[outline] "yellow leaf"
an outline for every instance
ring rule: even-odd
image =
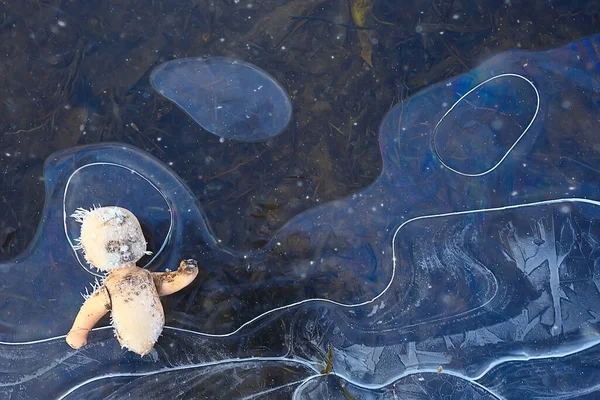
[[[371,11],[373,0],[350,0],[351,11],[353,20],[358,27],[365,27],[367,18]],[[359,30],[357,31],[361,49],[361,58],[372,68],[372,45],[371,41],[372,37],[371,33],[367,30]]]
[[[373,4],[373,0],[351,0],[351,11],[354,23],[360,27],[365,27],[366,19],[370,12]]]
[[[327,356],[327,362],[326,367],[320,372],[322,373],[320,374],[327,375],[332,371],[333,367],[333,348],[330,344]]]
[[[360,54],[362,59],[371,67],[373,67],[372,62],[372,51],[371,34],[367,31],[362,30],[358,31],[358,35],[361,48],[361,52]]]

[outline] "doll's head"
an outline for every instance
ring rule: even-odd
[[[99,270],[108,271],[134,264],[146,254],[150,254],[146,250],[146,242],[140,225],[136,217],[128,209],[113,206],[95,208],[88,210],[80,208],[72,215],[81,224],[81,234],[78,241],[88,263]]]

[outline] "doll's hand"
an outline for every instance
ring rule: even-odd
[[[197,260],[189,259],[181,261],[180,265],[177,271],[156,273],[152,273],[155,285],[159,296],[163,296],[171,294],[180,290],[186,287],[194,280],[198,273],[198,265]]]
[[[187,274],[197,274],[198,270],[198,263],[196,260],[192,259],[187,259],[189,260],[182,260],[178,269],[178,271]]]

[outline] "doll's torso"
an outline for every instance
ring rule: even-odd
[[[142,354],[147,354],[152,348],[162,331],[164,324],[164,312],[151,273],[136,266],[129,266],[112,271],[105,280],[104,284],[108,291],[111,299],[112,311],[111,320],[118,339],[122,346]]]

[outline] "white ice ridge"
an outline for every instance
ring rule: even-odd
[[[135,373],[112,373],[91,378],[72,387],[62,394],[58,399],[64,399],[77,390],[91,383],[121,377],[140,377],[185,370],[228,364],[232,364],[248,362],[258,362],[279,361],[289,363],[296,363],[315,371],[315,374],[298,381],[289,383],[285,386],[298,385],[297,392],[312,380],[323,376],[316,364],[305,360],[281,356],[279,357],[254,357],[229,359],[164,368],[154,371]],[[600,344],[600,337],[595,340],[580,344],[571,346],[565,351],[556,351],[543,355],[524,352],[497,360],[489,364],[486,369],[476,376],[470,377],[458,372],[445,368],[441,373],[454,376],[470,383],[498,398],[502,397],[477,382],[495,367],[505,362],[524,361],[552,358],[563,358],[579,352],[584,351]],[[411,368],[383,382],[375,384],[366,384],[352,379],[344,374],[340,374],[333,370],[330,374],[336,376],[357,387],[369,390],[380,390],[403,378],[416,374],[427,373],[440,373],[434,368]],[[64,335],[38,341],[15,343],[8,343],[0,342],[0,344],[11,345],[30,344],[62,339],[66,336]],[[166,326],[165,329],[199,335],[198,332]],[[20,383],[24,383],[38,376],[29,377]],[[112,328],[110,327],[92,329],[96,331]],[[8,384],[0,384],[0,386],[11,386],[15,382]],[[46,369],[40,372],[45,373]]]
[[[374,297],[368,300],[359,303],[349,304],[343,303],[333,300],[321,298],[311,298],[292,303],[288,305],[277,307],[263,313],[247,321],[231,332],[223,334],[215,334],[200,332],[197,333],[209,337],[228,337],[234,335],[249,325],[266,316],[276,312],[308,303],[319,302],[336,305],[345,308],[356,308],[372,304],[381,298],[389,289],[392,285],[395,278],[397,267],[397,262],[395,246],[398,233],[409,223],[420,220],[462,215],[511,210],[522,208],[563,203],[568,202],[576,202],[594,205],[600,207],[600,201],[583,198],[560,198],[516,205],[511,205],[493,208],[478,209],[419,216],[410,219],[402,223],[396,230],[392,238],[392,273],[390,279],[384,289]],[[485,306],[485,303],[478,307]]]
[[[175,371],[186,370],[211,366],[246,362],[277,361],[292,363],[297,363],[315,371],[315,374],[298,381],[299,385],[297,391],[311,380],[322,376],[318,363],[296,358],[288,358],[284,356],[278,357],[253,357],[229,359],[164,368],[154,371],[135,373],[115,373],[107,374],[88,379],[70,388],[57,399],[64,399],[77,390],[91,383],[112,378],[127,377],[137,377],[148,376]],[[554,358],[563,358],[589,349],[600,344],[600,336],[593,340],[583,341],[566,346],[562,351],[555,350],[550,352],[537,352],[533,350],[526,351],[498,359],[491,362],[475,376],[467,376],[461,373],[445,367],[442,373],[454,376],[467,381],[498,398],[503,398],[477,382],[498,365],[509,362]],[[434,368],[423,368],[413,367],[383,382],[372,384],[367,384],[351,379],[343,374],[336,373],[335,370],[331,371],[332,375],[337,376],[360,388],[371,390],[377,390],[382,389],[405,377],[423,373],[440,373]],[[0,345],[14,346],[23,345],[30,345],[64,339],[66,334],[54,337],[34,341],[20,342],[0,342]],[[176,327],[164,326],[165,330],[178,331],[200,336],[207,336],[199,332]],[[113,328],[110,325],[92,329],[92,331],[100,331]],[[35,374],[27,377],[18,383],[24,383],[40,375]],[[76,350],[68,354],[67,358],[80,351]],[[58,364],[56,364],[48,368],[44,368],[41,372],[45,372]],[[11,386],[15,383],[0,384],[0,386]]]
[[[262,318],[273,313],[298,306],[303,304],[315,302],[321,302],[338,306],[345,308],[356,308],[372,304],[382,297],[389,289],[392,285],[396,275],[397,263],[395,245],[399,232],[408,224],[420,220],[462,215],[518,209],[521,208],[565,203],[570,202],[588,204],[600,207],[600,201],[584,198],[560,198],[516,205],[511,205],[494,208],[488,208],[468,210],[420,216],[412,218],[402,223],[396,230],[392,238],[392,274],[387,284],[381,292],[371,299],[359,303],[349,304],[343,303],[333,300],[321,298],[311,298],[292,303],[288,305],[277,307],[267,311],[247,321],[231,332],[222,334],[214,334],[202,332],[190,331],[202,336],[211,337],[229,337],[236,334],[244,328]],[[26,342],[0,342],[0,344],[30,344],[53,340],[53,338],[49,338]]]
[[[292,303],[288,305],[277,307],[267,311],[247,321],[231,332],[222,334],[215,334],[200,332],[196,333],[209,337],[228,337],[234,335],[249,325],[266,316],[271,314],[307,303],[320,302],[331,304],[346,308],[356,308],[372,304],[381,298],[389,289],[392,285],[395,278],[397,266],[396,249],[395,251],[396,240],[400,231],[409,223],[420,220],[480,213],[519,209],[521,208],[572,202],[588,204],[600,207],[600,202],[595,200],[584,198],[559,198],[557,199],[545,200],[536,202],[505,206],[493,208],[486,208],[460,211],[437,214],[425,215],[412,218],[402,223],[396,230],[392,238],[391,246],[392,248],[392,274],[387,284],[381,292],[371,299],[359,303],[349,304],[343,303],[333,300],[321,298],[311,298]]]
[[[461,96],[442,116],[433,129],[434,135],[433,147],[437,157],[441,164],[449,170],[459,175],[470,177],[478,177],[489,173],[496,169],[506,158],[528,131],[533,124],[539,112],[540,106],[540,93],[532,81],[522,75],[514,73],[504,73],[492,77],[480,83]],[[454,169],[445,163],[438,153],[435,143],[435,137],[438,127],[442,122],[457,105],[473,92],[482,86],[492,81],[504,77],[514,77],[522,79],[532,87],[535,92],[536,98],[536,106],[534,114],[530,121],[521,134],[517,139],[495,165],[484,171],[477,173],[467,173]]]
[[[285,386],[291,386],[295,384],[301,385],[314,378],[323,375],[311,363],[301,359],[280,357],[251,357],[247,358],[238,358],[186,365],[175,366],[166,368],[162,368],[155,371],[134,373],[112,373],[94,377],[78,384],[70,388],[56,399],[61,400],[66,398],[75,391],[91,383],[114,378],[129,377],[140,377],[156,375],[164,373],[170,373],[174,371],[181,371],[227,364],[237,364],[249,362],[285,361],[286,363],[297,364],[301,365],[315,371],[315,374],[300,380],[286,384]]]

